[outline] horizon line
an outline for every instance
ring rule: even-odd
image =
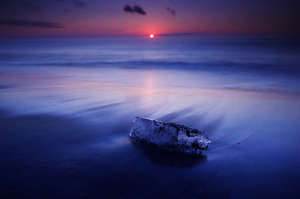
[[[155,37],[172,37],[193,36],[204,36],[202,37],[211,36],[232,37],[236,36],[263,37],[300,37],[300,35],[298,34],[289,34],[261,33],[245,33],[223,32],[184,32],[182,33],[170,33],[154,34]],[[120,37],[143,37],[147,38],[150,34],[106,34],[90,35],[86,34],[88,35],[42,35],[38,36],[34,35],[20,36],[1,36],[0,34],[0,39],[19,39],[50,38],[106,38],[113,37],[111,38]]]

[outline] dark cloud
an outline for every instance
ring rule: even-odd
[[[41,7],[37,5],[35,5],[31,3],[23,3],[22,6],[28,9],[33,10],[41,10]]]
[[[74,0],[73,3],[75,7],[80,8],[85,7],[88,5],[86,3],[79,0]]]
[[[133,8],[127,4],[126,4],[124,8],[124,11],[127,12],[134,12]]]
[[[169,7],[166,8],[166,9],[169,14],[173,16],[177,15],[176,14],[176,11],[173,9]]]
[[[124,8],[124,10],[125,12],[136,13],[143,15],[146,15],[146,13],[143,8],[137,5],[134,5],[132,8],[130,5],[126,4]]]
[[[3,18],[1,19],[0,20],[0,25],[5,26],[23,26],[32,27],[49,28],[63,28],[65,27],[61,24],[52,22],[38,21],[31,21],[15,19],[7,19]]]
[[[144,9],[139,6],[135,5],[134,7],[134,11],[138,13],[139,14],[145,15],[147,13],[143,10]]]

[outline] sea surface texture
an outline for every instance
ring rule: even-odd
[[[299,184],[300,180],[300,47],[299,38],[274,37],[222,37],[194,36],[159,36],[152,39],[142,37],[30,39],[10,39],[0,40],[0,198],[152,198],[192,199],[203,198],[259,199],[264,198],[300,198]],[[181,124],[203,131],[212,141],[207,150],[200,155],[190,155],[166,152],[149,145],[132,142],[128,136],[134,117],[143,117]]]

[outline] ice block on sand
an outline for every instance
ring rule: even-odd
[[[145,118],[137,117],[133,120],[133,124],[130,131],[130,137],[140,141],[157,145],[160,148],[172,151],[193,152],[199,152],[207,149],[209,144],[212,141],[204,135],[204,133],[196,129],[194,129],[181,125],[173,123],[168,123],[156,120],[149,119]]]

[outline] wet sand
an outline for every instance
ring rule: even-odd
[[[0,198],[194,198],[299,198],[300,194],[298,187],[300,176],[298,169],[300,165],[299,147],[299,119],[300,114],[298,80],[288,77],[265,77],[254,75],[233,74],[227,75],[200,71],[196,73],[191,71],[152,69],[147,70],[96,68],[2,67],[0,72],[0,155]],[[131,141],[128,136],[132,120],[136,116],[146,117],[179,123],[203,130],[212,141],[207,151],[197,156],[170,153],[159,150],[152,146],[138,144]]]

